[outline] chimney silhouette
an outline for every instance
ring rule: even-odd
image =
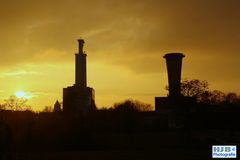
[[[81,87],[83,89],[85,89],[87,87],[87,83],[86,68],[86,56],[87,56],[83,51],[83,47],[84,43],[85,43],[83,39],[78,39],[79,47],[79,52],[75,54],[75,85]]]
[[[165,55],[162,57],[166,59],[167,70],[168,74],[169,93],[169,97],[171,97],[175,98],[180,96],[181,95],[180,90],[181,92],[181,74],[182,62],[182,58],[185,57],[182,53],[169,53]]]

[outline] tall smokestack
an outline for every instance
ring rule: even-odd
[[[182,53],[169,53],[165,55],[164,56],[164,57],[166,60],[168,75],[169,92],[169,96],[172,97],[178,97],[182,94],[180,92],[181,90],[181,72],[182,62],[182,58],[185,57]]]
[[[79,86],[84,89],[87,87],[87,83],[85,82],[87,82],[86,69],[86,55],[83,51],[83,47],[84,43],[85,43],[83,39],[78,39],[79,47],[79,52],[75,54],[75,85]]]

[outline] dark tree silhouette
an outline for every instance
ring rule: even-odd
[[[31,110],[31,106],[30,106],[26,104],[28,100],[24,98],[18,98],[14,95],[11,95],[10,97],[4,100],[6,102],[3,105],[5,109],[9,109],[18,111],[21,110]]]
[[[218,105],[221,104],[232,104],[239,105],[240,103],[240,96],[239,96],[235,93],[231,92],[227,93],[227,94],[218,90],[216,90],[210,91],[208,82],[206,80],[202,80],[194,79],[192,80],[185,80],[181,82],[181,94],[184,96],[191,97],[195,97],[197,101],[197,102],[201,103]],[[166,86],[167,91],[168,90],[168,86]]]
[[[149,111],[153,110],[153,107],[149,104],[144,103],[136,100],[132,100],[130,99],[119,103],[115,103],[113,107],[114,109],[114,110],[126,112],[131,112],[138,111],[136,112],[143,111]]]
[[[220,104],[224,102],[226,98],[226,94],[220,91],[216,90],[209,92],[209,96],[205,98],[207,99],[205,101],[210,103],[213,104]]]
[[[235,93],[232,92],[228,93],[225,97],[225,102],[231,104],[240,104],[240,97]]]
[[[181,94],[185,96],[194,97],[199,97],[205,93],[206,92],[208,92],[208,82],[204,80],[203,81],[196,79],[192,79],[194,80],[186,80],[182,81],[181,86]]]
[[[6,108],[6,106],[4,104],[0,104],[0,110],[5,110]]]
[[[181,95],[188,97],[195,97],[198,102],[207,101],[210,95],[210,94],[208,86],[208,82],[204,80],[193,79],[191,80],[185,80],[181,82]],[[169,88],[170,87],[166,86],[166,90],[169,90]]]

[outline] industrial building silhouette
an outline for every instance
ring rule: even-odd
[[[87,86],[87,64],[86,60],[87,54],[83,51],[83,47],[85,42],[83,39],[78,39],[78,53],[75,54],[75,84],[66,88],[63,88],[63,112],[65,113],[79,115],[86,115],[90,112],[96,110],[95,99],[95,92],[93,88]],[[187,113],[190,106],[193,106],[195,102],[194,98],[190,97],[185,97],[181,95],[181,78],[182,62],[182,58],[186,56],[181,53],[168,53],[162,58],[165,58],[167,67],[168,79],[169,93],[168,97],[155,97],[155,111],[160,112],[167,114],[169,121],[171,127],[179,123],[174,117],[182,117],[186,111]],[[180,125],[183,125],[182,121]]]
[[[63,111],[64,113],[75,114],[86,114],[91,111],[96,109],[95,102],[95,92],[93,88],[89,87],[87,87],[87,72],[86,68],[87,68],[86,60],[87,54],[84,53],[83,49],[84,43],[85,43],[83,39],[79,39],[78,41],[79,47],[79,51],[75,55],[75,84],[72,86],[65,88],[63,88]]]
[[[184,119],[185,115],[194,107],[196,102],[195,98],[191,97],[186,97],[182,95],[181,94],[181,76],[182,64],[182,60],[185,56],[184,54],[180,53],[168,53],[163,56],[166,60],[168,79],[168,87],[169,93],[167,97],[155,97],[155,111],[167,115],[168,123],[168,127],[171,128],[179,128],[184,127],[185,124]]]
[[[181,78],[182,62],[182,58],[186,56],[181,53],[169,53],[162,58],[165,58],[167,67],[168,79],[169,93],[168,97],[155,97],[155,112],[166,115],[168,120],[168,126],[171,128],[179,127],[183,127],[184,125],[183,119],[184,115],[188,112],[190,107],[195,105],[195,99],[191,97],[185,97],[181,95]],[[84,43],[85,43],[83,39],[78,39],[78,53],[75,54],[75,84],[66,88],[63,88],[63,113],[75,115],[80,116],[86,115],[90,112],[96,110],[95,99],[95,92],[93,88],[87,86],[87,64],[86,59],[87,55],[83,50]]]

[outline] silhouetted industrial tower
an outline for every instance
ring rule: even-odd
[[[185,97],[182,95],[181,94],[181,78],[182,62],[182,58],[186,57],[181,53],[168,53],[163,56],[166,60],[167,69],[168,77],[168,81],[169,93],[168,97],[155,97],[155,109],[156,111],[174,109],[174,110],[179,109],[187,108],[195,103],[195,99],[191,97]]]
[[[86,56],[87,56],[83,51],[84,40],[79,38],[78,42],[79,46],[79,51],[75,55],[75,84],[72,86],[65,88],[63,88],[63,112],[67,113],[78,114],[87,114],[88,112],[96,109],[95,104],[95,100],[94,89],[89,87],[87,87],[87,82],[86,61]]]
[[[169,53],[165,55],[164,56],[164,57],[166,60],[168,76],[169,92],[169,96],[172,97],[179,97],[181,94],[181,76],[182,62],[182,58],[185,57],[182,53]]]

